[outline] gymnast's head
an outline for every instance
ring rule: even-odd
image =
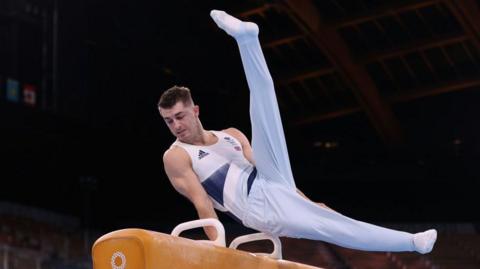
[[[199,119],[199,107],[194,104],[190,91],[187,87],[177,86],[173,86],[162,93],[162,94],[158,103],[158,107],[160,114],[164,120],[172,134],[181,141],[187,143],[192,143],[202,132],[203,128]]]

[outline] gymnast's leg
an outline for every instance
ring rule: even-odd
[[[224,30],[236,40],[239,47],[242,61],[250,91],[250,115],[252,126],[252,149],[258,171],[267,176],[267,180],[278,181],[283,187],[270,189],[270,193],[267,198],[267,206],[271,207],[274,218],[278,221],[273,228],[277,234],[293,237],[300,237],[321,240],[348,247],[365,250],[380,251],[417,251],[421,253],[430,252],[436,239],[436,231],[430,230],[423,233],[412,234],[385,228],[354,220],[331,210],[322,207],[309,201],[292,191],[296,189],[291,170],[283,129],[276,98],[273,82],[263,55],[258,38],[258,26],[250,22],[243,22],[222,11],[213,10],[210,14],[218,26]]]
[[[268,226],[268,232],[278,236],[283,236],[319,240],[354,249],[370,251],[417,251],[421,253],[426,253],[430,252],[436,239],[436,230],[431,230],[421,233],[412,234],[407,232],[399,231],[378,226],[353,219],[331,210],[323,208],[293,192],[278,185],[264,189],[265,197],[264,207]]]
[[[250,115],[252,131],[252,150],[257,170],[269,180],[275,181],[291,189],[296,189],[292,173],[280,115],[273,82],[263,55],[258,38],[258,27],[255,23],[241,21],[222,11],[212,10],[211,16],[219,27],[223,29],[236,40],[239,47],[242,61],[250,92]]]

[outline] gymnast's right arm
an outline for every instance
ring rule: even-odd
[[[165,152],[163,157],[164,167],[167,175],[171,183],[176,190],[191,201],[194,205],[200,219],[209,218],[213,218],[218,219],[212,203],[203,187],[200,183],[197,176],[192,169],[191,161],[186,152],[179,148],[173,147]],[[215,240],[217,236],[215,228],[210,226],[204,227],[205,232],[210,240]]]

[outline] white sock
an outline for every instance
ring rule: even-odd
[[[225,31],[239,42],[247,39],[250,37],[257,37],[259,30],[258,26],[254,23],[250,22],[244,22],[230,15],[223,11],[217,10],[211,10],[210,15],[217,25],[217,26]]]
[[[424,232],[414,234],[413,239],[413,243],[416,251],[422,254],[430,253],[432,249],[435,242],[437,238],[437,232],[435,229],[431,229]]]

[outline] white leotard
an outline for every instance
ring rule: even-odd
[[[239,219],[242,219],[245,209],[248,187],[248,178],[256,176],[256,168],[243,156],[243,149],[239,141],[232,136],[222,131],[210,131],[219,139],[214,145],[205,146],[193,145],[184,143],[177,140],[171,146],[178,146],[184,149],[190,157],[192,164],[192,168],[211,199],[215,208],[221,211],[229,212]]]

